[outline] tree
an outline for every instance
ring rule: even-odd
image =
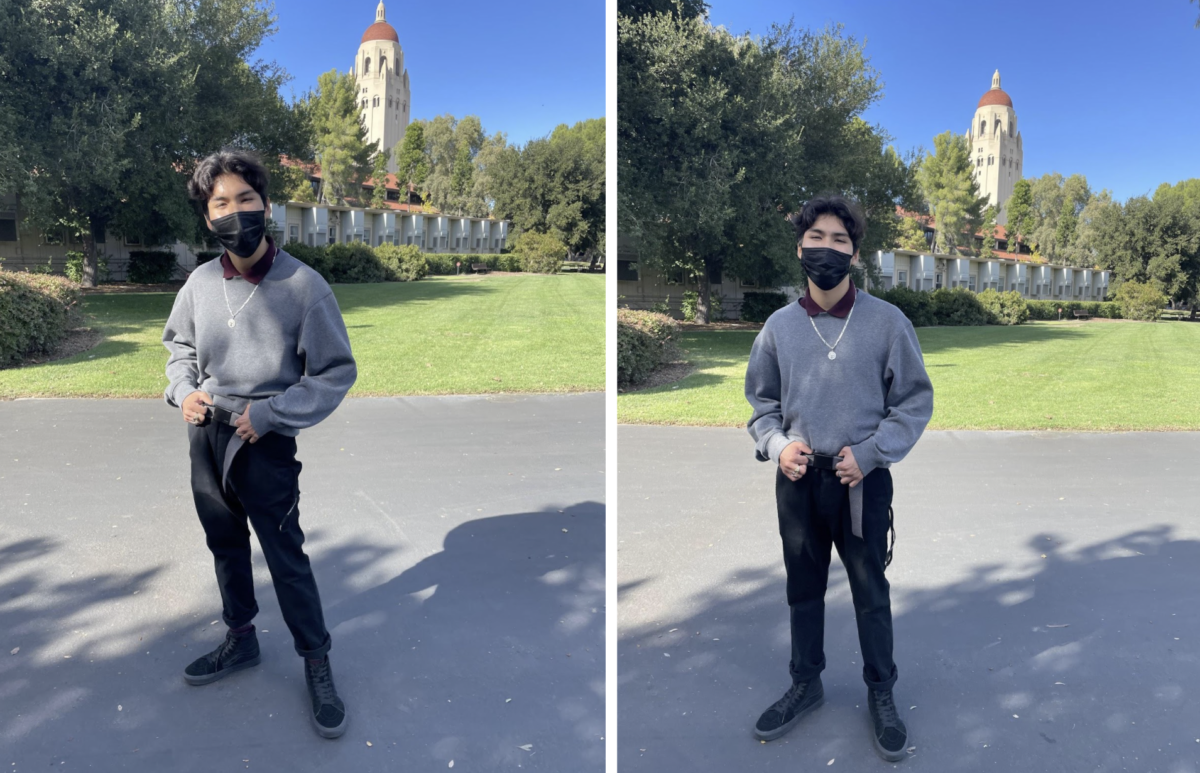
[[[983,221],[981,226],[982,234],[982,245],[979,253],[979,257],[985,260],[989,260],[993,258],[996,245],[995,232],[997,211],[995,206],[990,205],[984,210]]]
[[[1030,181],[1026,179],[1020,179],[1014,185],[1013,191],[1005,205],[1007,212],[1007,222],[1006,229],[1009,235],[1010,250],[1015,253],[1019,253],[1022,242],[1033,230],[1034,220],[1032,190]],[[1012,243],[1015,239],[1015,249]]]
[[[934,152],[924,156],[916,175],[921,192],[935,218],[936,232],[935,249],[948,254],[953,253],[962,241],[964,232],[974,233],[980,222],[987,197],[980,197],[977,185],[973,177],[969,143],[965,137],[950,130],[934,137]]]
[[[668,13],[687,19],[706,16],[710,5],[702,0],[618,0],[618,14],[634,19],[650,14]]]
[[[385,149],[376,153],[372,161],[371,180],[373,184],[373,188],[369,206],[376,209],[387,208],[387,190],[386,186],[388,174],[387,168],[389,161],[389,151]]]
[[[301,110],[307,121],[313,140],[313,155],[321,168],[321,187],[319,199],[326,202],[341,204],[348,198],[360,199],[361,185],[370,174],[372,158],[378,153],[377,143],[367,143],[367,130],[362,121],[358,100],[358,87],[355,75],[334,69],[319,75],[317,89],[308,93],[302,101]]]
[[[909,167],[898,163],[881,130],[862,121],[860,115],[880,96],[877,74],[867,64],[861,45],[836,26],[817,33],[776,26],[765,37],[735,36],[700,19],[670,13],[638,17],[618,16],[618,213],[621,231],[638,241],[640,263],[649,269],[680,270],[698,279],[697,320],[707,322],[712,280],[720,273],[768,285],[800,280],[795,235],[785,216],[811,196],[829,190],[848,192],[869,204],[870,244],[864,241],[863,250],[888,246],[895,235],[895,211]]]
[[[186,199],[185,182],[197,159],[228,143],[258,151],[277,171],[279,155],[304,148],[303,126],[277,93],[286,76],[274,63],[248,62],[248,57],[275,28],[269,5],[258,0],[196,0],[186,3],[146,3],[139,0],[62,0],[52,3],[6,3],[0,6],[0,186],[0,195],[17,194],[26,223],[46,230],[68,228],[83,235],[84,253],[83,284],[95,286],[98,246],[110,229],[152,245],[183,237],[196,242],[201,222]]]
[[[929,248],[923,226],[913,217],[901,217],[896,239],[893,244],[896,248],[923,252]]]
[[[405,190],[404,201],[408,202],[407,189],[422,190],[429,172],[429,166],[425,144],[424,121],[413,121],[406,129],[403,139],[398,148],[397,161],[397,177]]]

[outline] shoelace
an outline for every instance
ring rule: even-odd
[[[227,633],[226,639],[219,649],[214,655],[214,664],[218,665],[227,662],[230,658],[236,646],[236,637],[231,633]]]
[[[771,707],[781,715],[786,715],[788,709],[795,703],[802,698],[805,691],[806,683],[795,683],[788,691],[778,702]]]
[[[311,682],[321,704],[333,704],[336,698],[336,694],[331,675],[329,662],[327,659],[315,666],[310,665],[312,672]]]
[[[881,722],[884,727],[893,727],[898,726],[898,713],[891,692],[873,691],[873,700]]]

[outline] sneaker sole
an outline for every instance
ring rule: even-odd
[[[801,711],[790,721],[776,729],[768,732],[759,731],[756,726],[753,732],[755,737],[761,741],[769,741],[774,740],[788,733],[798,722],[824,704],[824,697],[822,692],[821,696],[810,706]]]
[[[252,659],[239,664],[222,669],[212,674],[195,676],[184,673],[184,680],[189,684],[195,686],[202,686],[219,680],[232,673],[259,665],[261,661],[261,656],[257,656]]]
[[[873,745],[877,754],[887,761],[892,762],[896,762],[907,758],[907,748],[912,745],[911,740],[911,734],[907,737],[903,748],[896,752],[892,752],[885,749],[880,743],[872,727],[871,733],[872,737]]]
[[[316,719],[315,715],[310,714],[313,726],[318,734],[324,738],[329,739],[337,738],[344,734],[347,726],[348,715],[344,715],[342,722],[337,726],[333,728],[327,728],[319,724]]]

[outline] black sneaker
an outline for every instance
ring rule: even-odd
[[[218,648],[194,661],[185,668],[184,678],[190,685],[205,685],[221,679],[231,673],[258,665],[261,659],[255,630],[252,626],[250,631],[242,634],[236,634],[232,631],[228,632],[225,640]]]
[[[873,727],[872,739],[875,750],[885,760],[894,762],[905,758],[909,740],[907,728],[899,717],[891,690],[879,691],[868,688],[868,704]]]
[[[754,729],[755,738],[765,741],[777,739],[789,731],[805,716],[823,704],[823,686],[819,676],[809,681],[794,684],[783,697],[761,715]]]
[[[312,704],[312,714],[314,726],[321,737],[334,738],[341,736],[346,730],[346,710],[343,702],[338,696],[334,684],[328,655],[315,665],[305,658],[305,676],[309,694]]]

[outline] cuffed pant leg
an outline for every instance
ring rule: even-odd
[[[832,540],[827,523],[816,510],[811,493],[816,472],[812,470],[795,483],[778,470],[776,482],[777,509],[787,577],[787,599],[789,604],[792,651],[789,669],[794,683],[812,680],[824,670],[825,660],[823,648],[825,599]]]

